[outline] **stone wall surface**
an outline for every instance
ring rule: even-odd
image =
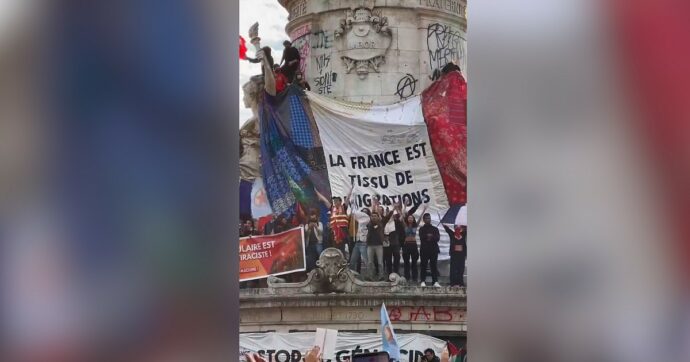
[[[243,290],[240,295],[240,316],[241,332],[278,331],[282,332],[297,331],[309,331],[318,328],[329,328],[347,331],[377,330],[380,326],[380,305],[385,303],[391,319],[397,330],[435,333],[444,332],[453,335],[463,335],[467,334],[466,301],[466,294],[455,289],[447,288],[423,288],[409,287],[409,290],[392,293],[376,293],[308,295],[304,294],[277,296],[265,289],[255,289]]]
[[[279,0],[288,11],[290,20],[286,28],[287,33],[302,56],[302,69],[313,91],[341,100],[379,104],[390,104],[418,94],[431,83],[434,70],[440,69],[451,61],[460,66],[466,79],[466,1],[452,0],[380,0],[376,1],[332,0]]]

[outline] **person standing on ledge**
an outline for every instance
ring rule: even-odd
[[[431,218],[429,213],[425,213],[423,216],[423,220],[425,225],[419,228],[420,247],[421,261],[420,266],[421,286],[426,287],[426,278],[427,274],[426,269],[428,264],[430,266],[433,285],[436,287],[440,287],[438,280],[438,274],[437,263],[439,251],[439,247],[438,243],[440,239],[440,234],[439,229],[431,224]]]
[[[298,49],[292,46],[291,42],[286,40],[283,44],[284,46],[283,54],[280,65],[281,65],[281,71],[287,78],[289,83],[294,82],[295,75],[300,65],[300,61],[301,57]]]
[[[329,247],[333,247],[339,249],[345,256],[345,244],[347,243],[349,236],[349,219],[347,215],[348,204],[353,191],[354,185],[352,185],[344,201],[339,197],[333,197],[331,201],[317,191],[315,191],[317,196],[322,202],[330,210],[329,221],[331,232],[330,243]]]
[[[378,265],[378,280],[380,281],[385,280],[385,274],[383,262],[383,250],[384,230],[385,226],[393,215],[393,211],[389,210],[385,216],[381,217],[382,207],[375,204],[374,207],[377,211],[372,211],[371,214],[370,221],[367,225],[367,250],[368,264],[367,268],[372,281],[377,280],[375,273],[376,273],[376,265]]]
[[[453,230],[444,224],[443,226],[450,238],[450,248],[449,253],[451,261],[450,264],[450,285],[453,287],[465,287],[463,279],[465,266],[467,245],[466,240],[467,235],[465,227],[461,225],[455,225]]]

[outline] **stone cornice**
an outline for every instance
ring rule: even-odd
[[[298,28],[306,24],[311,24],[315,17],[315,14],[306,14],[308,15],[301,16],[291,21],[289,21],[285,27],[285,31],[288,35],[293,31]]]
[[[406,10],[415,9],[415,12],[418,18],[431,18],[438,20],[445,21],[449,23],[458,23],[463,32],[467,32],[467,20],[465,17],[456,15],[442,10],[418,5],[416,6],[377,6],[376,9],[391,10]],[[305,24],[310,23],[315,19],[317,14],[325,14],[333,12],[343,12],[351,8],[348,6],[340,6],[342,7],[328,9],[318,13],[308,13],[289,21],[286,26],[285,29],[288,34],[295,29]],[[287,8],[292,0],[278,0],[282,5]],[[396,25],[391,25],[392,27],[396,27]]]
[[[421,305],[432,306],[465,307],[467,301],[466,294],[455,289],[446,287],[436,288],[407,287],[405,293],[397,292],[386,293],[324,294],[315,295],[311,294],[277,295],[265,289],[256,289],[242,290],[239,295],[240,303],[240,309],[251,308],[296,307],[379,307],[383,303],[392,306],[417,306]]]

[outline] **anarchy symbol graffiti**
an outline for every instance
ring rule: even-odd
[[[416,84],[418,80],[414,78],[414,76],[408,73],[404,77],[400,79],[397,85],[397,89],[396,93],[401,99],[405,99],[413,95],[416,89]]]

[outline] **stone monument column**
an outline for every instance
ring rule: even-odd
[[[378,104],[391,104],[418,94],[430,84],[435,70],[441,70],[449,61],[459,65],[466,79],[466,0],[277,0],[289,13],[289,21],[286,30],[294,46],[298,48],[302,57],[301,68],[313,91],[340,100]]]

